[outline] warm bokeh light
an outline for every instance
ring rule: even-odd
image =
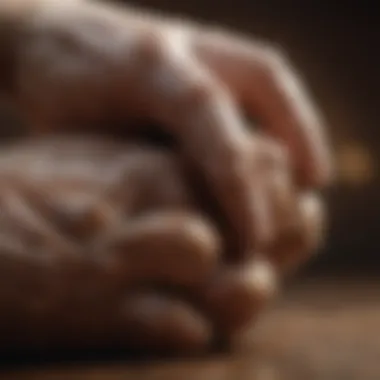
[[[338,171],[339,180],[345,184],[352,186],[359,186],[368,184],[373,180],[376,174],[376,167],[374,158],[369,149],[359,143],[350,142],[348,143],[342,143],[337,147],[336,154],[336,163]]]

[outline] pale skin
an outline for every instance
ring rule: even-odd
[[[185,157],[193,163],[206,180],[210,190],[218,202],[232,229],[238,234],[242,247],[240,254],[248,254],[271,243],[275,237],[276,217],[273,213],[273,198],[266,190],[259,169],[262,158],[258,132],[253,133],[243,115],[243,109],[258,123],[259,130],[280,143],[284,154],[289,156],[290,171],[295,182],[305,188],[324,186],[331,179],[331,164],[322,121],[297,75],[285,57],[275,49],[257,41],[222,30],[140,11],[126,7],[116,7],[95,1],[21,0],[7,0],[0,3],[0,20],[4,21],[0,43],[4,51],[0,56],[6,57],[15,64],[3,86],[3,96],[24,115],[34,131],[45,133],[54,125],[56,129],[67,130],[73,125],[103,125],[103,121],[115,118],[123,122],[124,128],[139,125],[127,121],[135,119],[151,119],[178,141]]]
[[[268,153],[260,168],[262,177],[272,198],[276,222],[276,244],[271,250],[246,261],[244,265],[226,265],[223,255],[223,241],[214,224],[216,220],[197,205],[200,190],[184,172],[183,162],[170,151],[134,144],[122,144],[101,139],[58,136],[54,138],[30,140],[5,149],[0,156],[1,207],[0,266],[1,275],[0,304],[7,304],[0,316],[0,329],[4,346],[9,349],[15,346],[87,348],[115,346],[174,352],[199,352],[208,348],[215,337],[214,326],[218,334],[230,338],[253,322],[266,303],[272,298],[285,271],[300,265],[316,247],[323,224],[321,202],[314,196],[299,192],[289,179],[289,169],[275,153],[277,146],[271,139],[260,140],[258,147]],[[176,295],[170,292],[173,287],[177,289]]]

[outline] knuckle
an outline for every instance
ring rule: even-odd
[[[286,145],[279,142],[271,138],[259,136],[259,137],[252,145],[252,150],[251,159],[253,162],[253,166],[258,165],[260,169],[269,170],[269,171],[281,169],[286,170],[290,168],[290,154],[288,149]]]
[[[288,169],[290,165],[290,158],[289,153],[285,146],[282,145],[278,143],[272,142],[268,147],[268,149],[266,153],[266,158],[269,166],[275,168],[279,168]]]
[[[303,194],[300,198],[300,208],[304,226],[305,244],[308,250],[315,250],[319,245],[323,239],[326,225],[326,218],[324,206],[320,198],[312,194]]]
[[[185,101],[187,107],[191,110],[198,109],[202,107],[206,107],[215,97],[217,90],[214,85],[213,85],[205,78],[193,78],[188,84],[186,90],[184,91],[183,98]]]
[[[165,40],[163,35],[153,30],[149,30],[144,33],[142,33],[138,41],[136,48],[138,56],[143,63],[153,65],[162,60],[165,55]]]
[[[179,236],[181,236],[181,240],[183,244],[188,246],[190,250],[200,253],[202,259],[211,260],[211,261],[215,260],[218,251],[220,247],[220,242],[216,230],[206,220],[199,216],[191,215],[180,218],[176,222],[176,228]]]
[[[263,60],[267,67],[270,68],[277,68],[285,66],[288,64],[288,58],[286,53],[278,46],[270,45],[266,46],[266,47],[263,52]]]
[[[217,176],[219,180],[227,184],[230,183],[231,185],[237,181],[244,181],[249,178],[250,170],[250,159],[251,155],[250,152],[245,149],[246,147],[239,146],[232,141],[227,141],[218,148],[220,152],[217,156],[218,162],[214,162],[215,171],[212,173]]]
[[[289,59],[286,53],[280,48],[276,46],[267,46],[262,50],[261,61],[261,74],[266,81],[272,81],[280,75],[289,71],[291,71],[291,64]]]

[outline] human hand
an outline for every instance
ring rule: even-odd
[[[197,208],[197,188],[191,186],[181,163],[173,154],[156,148],[112,143],[104,140],[55,138],[22,143],[3,151],[0,160],[0,176],[2,184],[1,262],[2,282],[1,300],[6,306],[1,316],[0,328],[7,346],[95,348],[113,345],[145,350],[189,352],[206,350],[217,334],[229,338],[254,321],[263,307],[274,295],[281,279],[285,264],[295,267],[316,244],[315,234],[320,229],[319,202],[313,197],[315,207],[310,208],[303,195],[297,200],[289,186],[283,160],[277,160],[275,145],[266,140],[260,143],[269,156],[261,164],[263,178],[276,209],[278,237],[288,238],[287,228],[291,227],[292,247],[282,245],[280,239],[269,255],[261,255],[243,264],[230,264],[222,259],[222,240],[212,223],[212,216]]]
[[[183,192],[184,181],[176,164],[160,152],[99,141],[74,139],[58,139],[22,142],[3,150],[0,156],[0,180],[2,185],[0,195],[0,270],[1,276],[0,301],[3,306],[0,316],[0,328],[4,350],[85,349],[119,347],[145,351],[180,353],[198,352],[209,347],[212,337],[212,324],[195,306],[160,287],[195,289],[205,282],[216,268],[220,252],[219,236],[213,226],[200,214],[186,209],[189,191]],[[161,213],[155,209],[159,204],[163,209]]]
[[[13,34],[12,45],[14,68],[8,94],[34,127],[57,125],[66,130],[72,125],[105,125],[104,120],[120,119],[124,126],[141,125],[126,122],[135,118],[152,119],[178,141],[186,156],[200,171],[229,221],[231,227],[239,236],[243,251],[253,251],[273,238],[275,221],[270,211],[272,207],[260,180],[259,171],[252,161],[260,161],[259,142],[252,145],[248,123],[243,116],[243,108],[263,131],[284,145],[290,154],[291,168],[297,182],[307,187],[324,185],[330,177],[330,163],[321,120],[298,77],[284,56],[274,49],[256,41],[221,30],[122,7],[113,6],[94,1],[75,1],[14,0],[0,4],[0,17],[7,18],[18,33]]]

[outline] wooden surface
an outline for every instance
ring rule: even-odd
[[[337,280],[330,280],[304,282],[287,290],[284,295],[263,317],[256,329],[243,337],[234,353],[216,355],[200,360],[188,360],[169,362],[136,364],[128,364],[123,361],[92,364],[58,365],[43,365],[0,373],[0,379],[13,380],[120,380],[124,379],[147,380],[293,380],[380,380],[380,282]]]

